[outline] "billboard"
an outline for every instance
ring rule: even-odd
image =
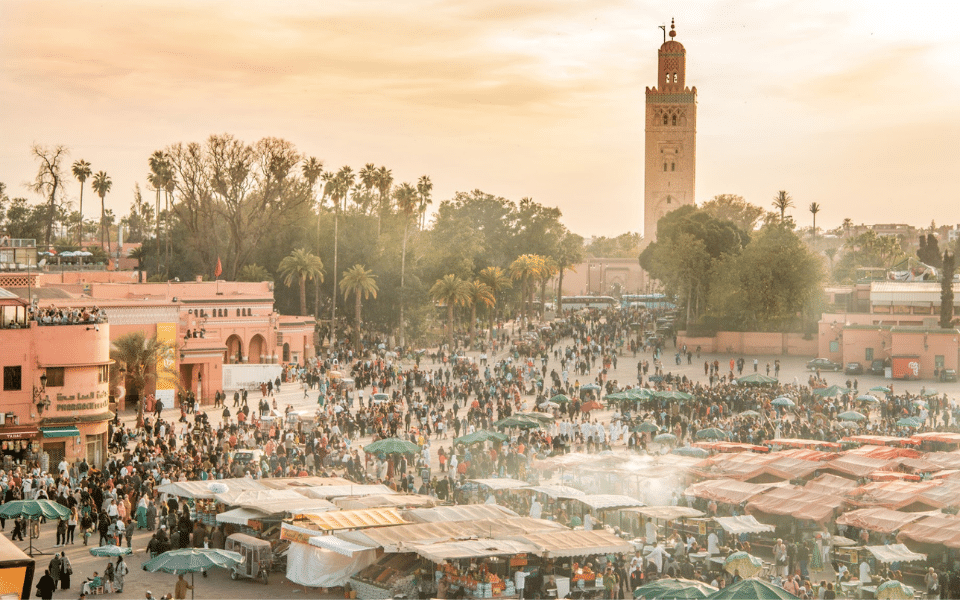
[[[167,343],[171,348],[168,358],[158,358],[156,369],[157,376],[156,381],[156,398],[164,401],[164,406],[171,407],[175,398],[176,383],[178,376],[175,357],[176,351],[177,328],[175,323],[157,323],[157,341]]]

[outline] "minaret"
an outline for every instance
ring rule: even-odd
[[[646,87],[645,159],[644,216],[644,245],[655,241],[657,222],[666,213],[681,206],[695,204],[696,118],[696,88],[685,87],[685,48],[675,40],[676,32],[672,19],[668,39],[663,42],[658,54],[658,86],[654,88]]]

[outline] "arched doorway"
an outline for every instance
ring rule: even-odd
[[[227,349],[224,356],[224,364],[237,364],[243,362],[242,340],[238,335],[232,334],[227,339],[225,344]]]
[[[251,364],[261,364],[265,361],[263,355],[266,350],[266,342],[262,335],[257,334],[252,337],[248,346],[248,362]]]
[[[290,347],[289,343],[284,343],[283,346],[283,359],[282,359],[284,363],[288,363],[290,360]]]

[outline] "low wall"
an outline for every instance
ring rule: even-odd
[[[677,338],[678,347],[686,344],[688,349],[693,349],[699,346],[703,352],[748,355],[779,355],[802,356],[816,356],[818,351],[817,339],[812,336],[810,340],[803,339],[803,334],[795,333],[745,332],[719,332],[713,337],[687,337],[685,332],[679,332]]]
[[[260,383],[274,380],[282,374],[282,366],[278,364],[223,364],[223,390],[236,390],[259,386]]]

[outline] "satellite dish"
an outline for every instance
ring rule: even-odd
[[[46,265],[46,259],[42,259],[38,264],[38,267],[42,267]]]

